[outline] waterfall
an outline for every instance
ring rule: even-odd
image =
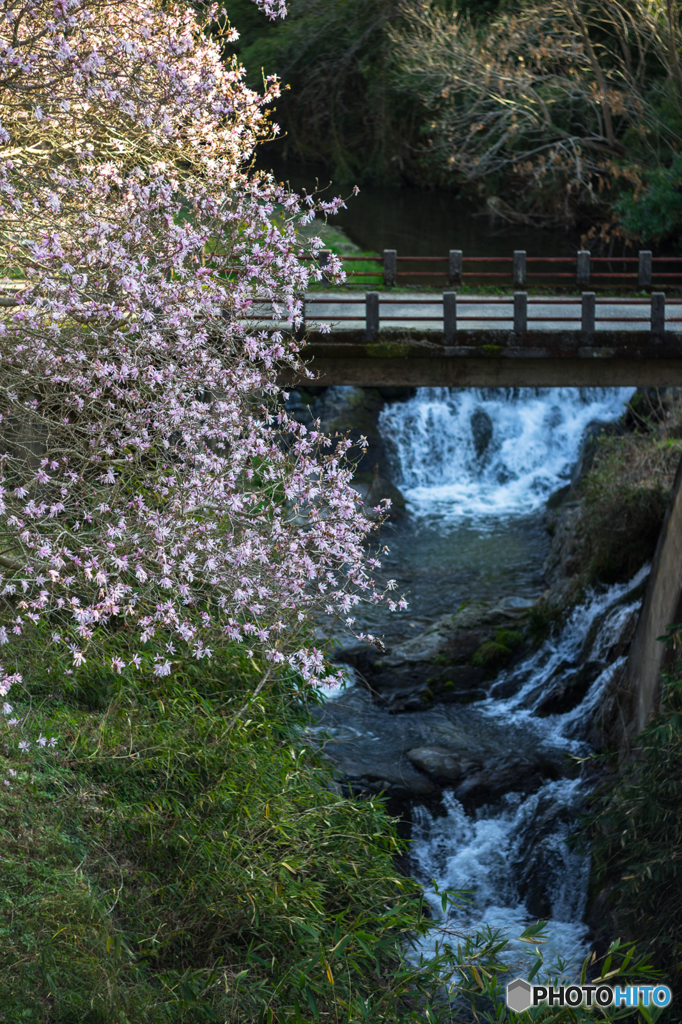
[[[548,495],[566,481],[577,458],[586,426],[592,422],[617,419],[634,389],[440,389],[424,388],[408,401],[390,404],[381,414],[380,429],[394,462],[396,481],[408,498],[413,515],[447,517],[523,514],[540,508]]]

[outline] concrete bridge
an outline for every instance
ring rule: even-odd
[[[532,386],[682,386],[682,299],[667,300],[663,292],[637,298],[597,297],[594,292],[585,292],[579,297],[530,297],[523,291],[508,297],[460,296],[453,290],[434,296],[371,292],[355,295],[334,293],[306,295],[306,341],[303,353],[319,384],[370,386],[376,385],[513,387]],[[273,326],[264,309],[253,313],[260,326]],[[281,381],[292,386],[298,379],[288,375]],[[326,323],[329,333],[320,329]]]

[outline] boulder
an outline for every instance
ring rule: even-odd
[[[534,804],[528,805],[528,815],[520,823],[520,830],[515,836],[511,851],[510,864],[520,896],[531,916],[540,919],[574,920],[581,915],[584,889],[580,877],[588,868],[588,859],[579,849],[569,850],[569,836],[575,832],[577,816],[584,810],[582,793],[579,788],[563,793],[558,801],[550,786],[544,791],[538,793]],[[573,871],[566,872],[569,864]]]
[[[490,678],[491,668],[474,656],[501,635],[499,630],[505,630],[517,646],[522,641],[519,631],[534,602],[524,598],[509,596],[492,606],[484,603],[471,604],[439,619],[423,633],[380,653],[367,645],[358,645],[340,650],[336,659],[354,667],[378,704],[396,712],[415,712],[436,704],[468,704],[487,697],[486,681]],[[505,657],[511,657],[511,651],[505,647]]]
[[[439,783],[444,784],[460,780],[469,772],[476,768],[480,768],[480,762],[471,759],[464,753],[437,746],[425,746],[415,748],[407,752],[407,757],[417,768],[426,773]]]
[[[437,798],[444,787],[453,788],[457,797],[472,807],[496,798],[508,791],[533,792],[548,779],[559,778],[566,770],[564,753],[545,746],[544,739],[525,723],[517,724],[491,718],[473,704],[465,707],[454,705],[422,709],[410,715],[395,715],[377,705],[366,688],[354,685],[337,698],[314,710],[317,723],[311,734],[337,768],[338,776],[353,789],[385,793],[390,797],[406,801],[422,801]]]
[[[488,450],[493,434],[493,423],[491,418],[483,409],[477,408],[471,416],[470,421],[475,450],[478,459],[482,460]]]

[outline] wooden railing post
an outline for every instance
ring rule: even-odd
[[[585,340],[592,338],[595,331],[596,309],[596,295],[592,292],[582,292],[581,317],[581,332]]]
[[[443,293],[443,318],[445,341],[448,343],[453,343],[456,337],[457,325],[456,298],[456,291],[447,291]]]
[[[523,287],[526,283],[526,251],[518,250],[513,252],[513,285],[516,287]]]
[[[652,251],[639,251],[638,284],[641,287],[651,287],[652,283]]]
[[[379,330],[379,292],[366,292],[366,340],[371,341],[375,339]]]
[[[385,249],[383,252],[383,263],[384,287],[387,288],[394,286],[397,280],[397,250],[393,249]]]
[[[651,310],[650,314],[651,334],[655,337],[661,337],[665,332],[665,293],[651,293]]]
[[[576,279],[577,285],[582,287],[590,284],[590,252],[586,250],[582,250],[577,252],[576,271]]]
[[[523,292],[514,292],[513,314],[514,332],[518,334],[526,333],[527,329],[527,293]]]
[[[451,250],[449,252],[449,258],[448,281],[451,286],[456,286],[461,285],[462,281],[463,267],[463,254],[461,250]]]

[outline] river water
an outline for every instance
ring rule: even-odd
[[[507,596],[536,599],[544,588],[542,566],[550,543],[542,521],[546,497],[569,480],[588,423],[619,418],[633,389],[474,390],[420,389],[410,400],[388,404],[380,416],[380,429],[392,461],[393,479],[407,499],[407,514],[384,535],[390,549],[383,565],[387,575],[396,577],[411,603],[408,611],[369,625],[384,633],[389,643],[416,635],[439,616],[475,600],[496,601]],[[589,856],[568,842],[588,786],[576,771],[549,778],[531,793],[510,791],[492,804],[471,808],[446,789],[438,806],[418,805],[412,808],[411,863],[442,930],[428,941],[489,927],[513,937],[538,918],[550,918],[546,957],[577,963],[588,953],[588,933],[584,922]],[[606,685],[623,661],[623,637],[632,626],[640,605],[645,567],[633,581],[590,593],[559,631],[521,662],[497,676],[487,697],[457,712],[471,733],[508,729],[526,747],[546,751],[548,759],[583,758],[590,755],[590,728]],[[471,902],[442,917],[440,899],[433,891],[433,879],[439,887],[471,890]],[[561,695],[580,672],[583,681],[578,700],[563,709]],[[382,730],[379,716],[373,733]]]
[[[365,251],[381,252],[386,248],[397,249],[399,255],[410,256],[446,255],[450,249],[460,249],[468,256],[508,256],[516,249],[526,249],[530,255],[559,256],[574,256],[580,246],[580,234],[573,229],[557,229],[550,231],[507,223],[475,209],[470,200],[457,197],[455,193],[436,190],[363,186],[357,196],[352,196],[350,186],[335,182],[323,167],[275,162],[272,168],[278,180],[287,181],[296,192],[320,190],[323,199],[339,196],[346,198],[346,208],[330,219],[330,223],[341,227],[355,244]]]

